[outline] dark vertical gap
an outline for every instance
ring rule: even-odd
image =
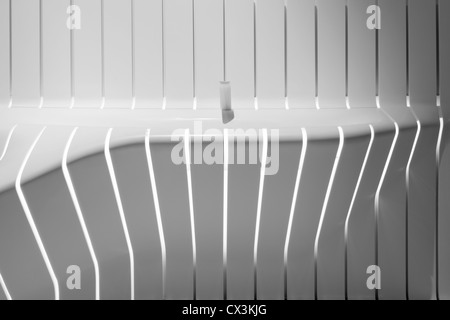
[[[348,100],[349,88],[349,58],[348,60],[349,54],[349,31],[348,27],[349,21],[348,4],[348,0],[346,1],[345,10],[345,96]]]
[[[318,54],[318,11],[317,2],[316,2],[314,10],[315,20],[314,18],[315,27],[314,25],[315,31],[315,79],[315,95],[316,99],[318,99],[319,87],[319,82],[318,61],[319,63]]]
[[[40,59],[39,57],[40,65],[40,102],[39,106],[43,108],[42,101],[43,103],[44,87],[43,64],[43,9],[42,0],[39,0],[39,47],[40,47],[39,51]]]
[[[378,21],[380,17],[381,13],[377,12],[377,27],[375,30],[375,78],[376,86],[375,91],[376,97],[379,97],[379,31],[381,27],[381,21]],[[377,11],[378,10],[379,10],[379,0],[376,0]]]
[[[71,98],[70,107],[72,108],[74,105],[74,32],[72,24],[71,27],[69,31],[70,39],[70,90],[70,94]],[[70,11],[72,14],[73,4],[73,0],[70,0],[70,5],[71,11]]]
[[[192,41],[193,45],[192,49],[193,57],[193,97],[195,100],[196,96],[196,65],[195,46],[196,46],[195,41],[195,0],[192,0]]]
[[[408,246],[409,238],[409,177],[407,177],[407,186],[406,209],[406,233],[405,231],[406,239],[406,252],[405,256],[406,260],[405,268],[406,280],[406,300],[409,300],[409,244]],[[409,0],[406,0],[406,86],[407,96],[409,96]]]
[[[436,0],[436,46],[437,48],[436,53],[437,83],[437,96],[440,96],[440,50],[440,30],[439,26],[440,22],[439,9],[439,0]]]
[[[104,103],[106,98],[105,95],[105,61],[104,34],[104,0],[101,0],[101,62],[102,82],[102,107],[104,107]]]
[[[12,71],[13,67],[13,61],[12,50],[13,52],[12,45],[12,0],[9,0],[9,67],[10,93],[10,100],[9,107],[12,107],[13,91],[13,73]]]
[[[284,11],[284,78],[285,84],[284,82],[285,88],[284,93],[285,97],[285,101],[287,99],[288,95],[288,66],[287,49],[288,43],[287,45],[288,40],[287,35],[288,30],[287,25],[287,18],[288,20],[287,11],[287,4],[285,0]]]
[[[162,108],[164,109],[165,107],[164,103],[166,98],[166,91],[165,93],[166,88],[166,84],[165,65],[165,30],[164,26],[165,20],[164,12],[165,14],[164,5],[164,0],[161,0],[161,11],[162,9],[161,16],[161,40],[162,66],[162,70],[161,68],[162,74],[162,92],[163,104]]]
[[[135,1],[131,0],[131,49],[132,51],[131,56],[132,62],[131,60],[132,66],[132,106],[133,110],[135,107],[136,97],[135,74],[136,76],[135,61]]]
[[[227,67],[226,62],[226,0],[223,0],[223,8],[222,6],[223,13],[222,11],[223,17],[222,15],[223,23],[223,80],[226,81],[227,81],[227,77],[226,68]]]
[[[409,0],[406,0],[406,48],[406,90],[408,98],[410,95],[410,87],[409,78],[410,74],[409,67],[410,62],[409,49],[409,4]]]
[[[256,11],[256,0],[254,0],[253,7],[253,27],[254,47],[254,98],[257,98],[257,32],[256,27],[257,29],[257,25],[256,16],[257,18]]]

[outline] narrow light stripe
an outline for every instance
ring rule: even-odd
[[[375,211],[375,265],[379,266],[378,243],[379,234],[378,236],[379,223],[379,218],[380,210],[379,206],[380,200],[380,195],[381,189],[384,183],[385,177],[390,164],[391,159],[397,143],[399,132],[399,127],[397,123],[391,118],[394,123],[395,127],[395,135],[389,151],[389,153],[385,164],[383,170],[376,192],[375,197],[374,207]],[[375,292],[375,299],[378,300],[378,289]]]
[[[315,239],[314,250],[314,259],[315,265],[314,280],[315,284],[314,288],[315,298],[317,301],[318,295],[317,284],[318,274],[317,276],[318,270],[318,245],[321,233],[323,222],[326,212],[330,195],[333,185],[335,176],[339,162],[344,143],[344,135],[342,127],[338,126],[339,136],[339,144],[335,160],[333,166],[330,178],[325,197],[320,218],[318,228]]]
[[[305,128],[301,128],[302,136],[302,147],[298,169],[297,175],[295,183],[292,201],[289,218],[286,237],[285,241],[284,252],[284,294],[286,301],[288,298],[287,286],[288,276],[288,272],[287,268],[288,260],[288,253],[293,221],[298,194],[299,187],[307,149],[308,138],[307,137],[307,132]]]
[[[417,125],[417,129],[416,134],[410,156],[409,157],[406,169],[406,175],[405,179],[406,187],[406,296],[409,301],[409,262],[408,264],[409,256],[409,251],[408,247],[409,235],[408,229],[409,221],[409,209],[410,187],[410,169],[413,157],[414,157],[416,147],[420,134],[421,130],[421,126],[412,108],[411,110],[416,120]]]
[[[263,144],[261,164],[260,178],[258,196],[257,209],[257,213],[255,229],[254,251],[253,256],[254,254],[254,297],[257,301],[257,275],[258,249],[260,226],[261,213],[262,205],[262,201],[264,185],[265,172],[267,159],[268,141],[267,129],[262,129],[263,140]]]
[[[123,228],[129,253],[130,264],[131,296],[131,300],[134,300],[135,292],[135,288],[134,265],[134,254],[130,237],[128,229],[125,215],[118,186],[116,177],[110,152],[110,145],[111,135],[113,130],[114,129],[110,128],[107,134],[105,144],[105,155],[108,168],[110,175],[113,188]]]
[[[228,182],[229,150],[229,136],[228,129],[224,129],[224,175],[223,198],[223,273],[223,280],[224,300],[227,300],[227,255],[228,257],[227,250],[227,245],[228,237],[227,239],[228,227]]]
[[[71,145],[78,129],[76,126],[72,132],[69,138],[64,151],[62,163],[62,169],[71,198],[73,203],[81,226],[90,254],[94,266],[95,280],[95,299],[100,301],[100,275],[98,262],[92,242],[84,218],[72,180],[70,174],[68,167],[68,154]]]
[[[0,272],[0,285],[2,288],[6,296],[7,300],[12,300],[12,298],[8,290],[5,282]]]
[[[35,238],[39,248],[44,260],[54,286],[55,300],[59,300],[60,296],[58,280],[53,269],[45,248],[36,225],[33,218],[32,214],[29,208],[21,186],[21,181],[24,170],[31,155],[40,138],[45,131],[46,127],[44,127],[40,132],[30,148],[27,153],[20,168],[15,184],[16,191],[20,200],[22,206]]]
[[[186,161],[187,177],[188,188],[189,206],[190,214],[191,230],[192,238],[193,260],[193,267],[194,289],[193,287],[194,295],[194,301],[196,298],[196,273],[197,265],[196,242],[195,223],[195,219],[193,201],[192,181],[191,174],[191,170],[190,165],[191,167],[190,146],[190,138],[189,129],[186,129],[184,139],[184,144]]]
[[[149,171],[155,210],[159,235],[161,247],[162,261],[162,290],[163,300],[166,296],[166,271],[167,259],[165,239],[161,213],[160,208],[159,199],[157,191],[156,181],[154,171],[151,154],[150,145],[150,130],[147,130],[145,137],[145,147],[148,166]]]
[[[14,125],[10,130],[8,134],[3,151],[0,157],[0,161],[3,160],[3,159],[6,154],[10,141],[15,130],[17,126],[18,125]]]
[[[436,242],[436,271],[435,269],[436,275],[435,279],[436,285],[436,299],[440,301],[439,278],[439,274],[440,270],[439,265],[439,210],[440,195],[439,193],[440,183],[440,178],[439,174],[440,172],[441,154],[441,150],[442,138],[444,127],[444,120],[442,114],[442,110],[443,109],[439,108],[440,113],[440,117],[439,119],[440,125],[437,143],[436,150],[436,191],[437,189],[436,196],[436,239],[435,244]]]
[[[345,239],[345,299],[348,300],[348,227],[350,218],[353,208],[359,189],[365,170],[368,160],[372,147],[375,136],[373,126],[369,124],[371,134],[370,141],[366,153],[361,169],[357,182],[352,198],[347,215],[345,223],[344,235]]]

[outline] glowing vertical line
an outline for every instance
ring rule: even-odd
[[[92,242],[84,218],[72,180],[68,168],[68,153],[78,128],[77,126],[72,132],[69,138],[64,151],[62,163],[62,169],[71,197],[73,203],[87,244],[94,267],[95,279],[95,296],[96,300],[100,300],[100,274],[98,262]]]
[[[110,143],[112,131],[114,129],[110,128],[108,131],[106,138],[104,151],[107,164],[109,172],[118,209],[126,241],[129,253],[130,267],[131,289],[131,300],[134,300],[135,292],[134,261],[134,254],[127,224],[120,194],[114,169],[110,151]]]
[[[288,280],[288,272],[287,268],[288,260],[288,253],[293,221],[298,194],[299,187],[301,179],[304,164],[307,148],[308,141],[307,132],[305,128],[301,128],[302,136],[302,146],[299,163],[297,175],[295,183],[292,201],[288,223],[284,249],[284,296],[286,301],[288,298],[287,286]]]
[[[376,190],[374,206],[375,212],[375,265],[379,266],[379,252],[378,254],[379,248],[379,226],[380,204],[380,195],[381,189],[384,184],[385,177],[390,164],[391,159],[397,143],[399,132],[399,127],[397,123],[393,120],[395,127],[395,135],[393,141],[391,145],[387,159],[383,169],[381,177]],[[375,290],[375,299],[378,300],[378,290]]]
[[[365,170],[368,160],[372,147],[375,136],[373,126],[369,124],[371,135],[370,140],[363,163],[361,169],[357,182],[352,198],[347,215],[345,222],[344,236],[345,240],[345,299],[348,300],[348,229],[350,217],[352,212],[353,208],[359,189]]]
[[[260,178],[258,195],[257,212],[256,222],[255,229],[254,252],[253,251],[254,259],[254,297],[257,301],[257,261],[258,247],[260,226],[262,203],[263,192],[264,186],[264,181],[265,173],[267,158],[268,142],[267,129],[262,129],[263,139],[263,144],[261,164]]]
[[[440,125],[437,143],[436,150],[436,191],[437,189],[436,196],[436,241],[435,239],[436,247],[436,271],[435,269],[436,275],[436,296],[437,300],[440,300],[439,283],[439,224],[439,202],[440,198],[439,191],[440,178],[439,175],[440,171],[441,155],[441,149],[442,139],[444,127],[444,120],[442,116],[442,110],[440,109],[441,115],[439,119]]]
[[[151,184],[156,216],[159,235],[161,247],[162,261],[162,282],[163,300],[166,296],[166,281],[167,259],[165,239],[161,213],[160,208],[159,199],[157,191],[156,181],[154,171],[150,147],[150,130],[147,130],[145,137],[145,147],[148,166],[150,176],[150,180]]]
[[[344,144],[344,135],[342,127],[338,126],[339,136],[339,144],[335,160],[333,166],[325,197],[322,209],[317,231],[315,239],[314,248],[314,289],[315,299],[318,300],[318,288],[317,290],[318,282],[318,245],[321,233],[323,222],[326,212],[330,195],[333,185],[335,176]]]
[[[224,129],[224,175],[223,198],[223,290],[224,300],[227,300],[227,259],[228,253],[227,255],[228,227],[228,183],[229,151],[229,136],[228,129]]]
[[[46,128],[45,126],[40,132],[30,148],[27,153],[19,170],[15,183],[15,188],[22,206],[25,214],[37,243],[53,283],[55,295],[55,300],[59,300],[59,289],[58,280],[53,269],[45,248],[36,225],[33,218],[32,214],[29,208],[21,186],[21,181],[24,170],[31,155],[34,149]]]
[[[196,242],[195,223],[195,219],[193,201],[192,181],[191,172],[191,161],[190,138],[189,129],[186,129],[184,139],[185,158],[186,162],[187,176],[188,189],[189,205],[190,216],[191,228],[192,239],[193,259],[193,274],[194,282],[193,295],[194,301],[196,298],[196,275],[197,263]]]
[[[416,118],[417,128],[416,134],[409,158],[407,163],[405,180],[406,186],[406,272],[405,270],[406,276],[406,293],[407,301],[409,298],[409,265],[408,261],[409,259],[409,249],[408,245],[409,239],[409,210],[410,188],[410,169],[413,157],[414,157],[416,146],[420,135],[421,129],[421,125],[414,112],[413,113],[414,117]]]

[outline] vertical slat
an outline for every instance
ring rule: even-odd
[[[162,5],[163,1],[134,0],[134,56],[135,88],[136,108],[161,108],[163,95],[163,55],[162,44]]]
[[[355,198],[353,207],[348,217],[347,240],[347,297],[350,299],[375,299],[375,291],[368,288],[366,284],[368,279],[367,268],[372,265],[376,265],[376,237],[375,233],[377,221],[375,213],[375,198],[377,189],[395,136],[393,125],[388,132],[382,132],[378,126],[374,125],[374,130],[375,134],[373,144],[367,160],[366,167],[363,174],[358,192]]]
[[[409,299],[429,299],[435,297],[436,271],[435,266],[436,216],[437,212],[436,195],[436,147],[439,129],[438,112],[436,105],[437,82],[436,59],[436,9],[434,1],[409,0],[409,87],[411,106],[421,125],[421,131],[417,141],[415,152],[412,159],[409,178],[408,213],[408,270]]]
[[[440,169],[439,176],[439,210],[438,231],[439,237],[438,242],[438,246],[439,290],[439,299],[450,299],[450,274],[448,271],[450,268],[450,253],[447,249],[447,244],[450,243],[450,235],[448,231],[450,228],[450,200],[448,196],[448,190],[450,190],[450,158],[449,135],[450,103],[450,65],[450,44],[446,30],[450,30],[450,21],[447,16],[450,16],[450,1],[439,0],[439,38],[440,76],[440,91],[441,107],[444,118],[444,132],[441,147]]]
[[[195,219],[195,223],[197,250],[197,274],[196,283],[197,299],[213,300],[218,299],[223,299],[223,192],[224,185],[223,150],[223,141],[222,134],[219,132],[206,131],[203,137],[198,136],[192,137],[191,147],[191,160],[193,204]],[[212,159],[214,163],[210,162]]]
[[[130,109],[132,105],[134,78],[133,80],[132,49],[132,12],[131,1],[127,0],[108,0],[104,2],[104,10],[103,14],[104,20],[104,73],[105,107]]]
[[[42,77],[43,81],[43,91],[44,107],[50,107],[67,108],[70,106],[71,92],[71,57],[70,30],[65,23],[68,18],[66,11],[70,4],[70,0],[42,0],[42,51],[43,55],[42,60],[43,73]]]
[[[195,90],[198,108],[219,108],[219,81],[224,80],[224,59],[223,55],[224,51],[223,26],[223,0],[194,0],[195,48]]]
[[[284,273],[285,269],[284,262],[284,250],[292,201],[302,145],[300,141],[300,129],[296,140],[279,142],[273,136],[269,144],[271,161],[266,167],[266,174],[264,178],[264,185],[262,203],[260,228],[258,241],[257,262],[257,299],[284,299]]]
[[[285,108],[285,45],[284,34],[285,29],[284,20],[284,5],[283,1],[275,0],[256,0],[256,94],[258,101],[258,107],[265,108]]]
[[[385,110],[393,116],[399,122],[405,113],[406,105],[407,83],[406,84],[407,66],[406,60],[407,46],[406,17],[406,0],[397,1],[379,0],[379,5],[382,9],[381,26],[379,33],[379,93],[381,108]],[[402,115],[400,118],[398,114]]]
[[[135,299],[163,299],[163,291],[162,252],[153,196],[150,180],[150,175],[146,158],[144,140],[144,129],[114,129],[111,144],[112,148],[111,153],[124,211],[126,215],[130,237],[133,247],[135,266]],[[139,136],[137,143],[124,146],[113,147],[114,143],[131,136]]]
[[[9,5],[10,1],[2,0],[0,3],[0,44],[2,48],[0,51],[0,108],[4,107],[8,107],[10,102],[10,15],[10,7]]]
[[[164,43],[165,65],[165,92],[167,99],[167,108],[193,108],[194,86],[194,69],[193,62],[194,58],[193,37],[193,1],[179,0],[164,0]]]
[[[333,1],[323,0],[317,0],[318,20],[318,53],[318,86],[319,108],[345,108],[346,80],[346,62],[345,55],[346,51],[345,30],[345,0],[337,0]]]
[[[25,184],[22,188],[35,223],[44,244],[53,268],[60,284],[60,298],[69,300],[88,299],[95,299],[95,277],[92,259],[75,210],[62,170],[59,168]],[[24,175],[32,175],[36,171],[36,166],[50,155],[53,159],[58,158],[58,162],[62,163],[63,155],[66,144],[72,131],[70,127],[63,128],[51,127],[44,132],[34,150],[25,168]],[[68,272],[70,266],[77,266],[81,269],[80,288],[75,290],[66,285],[66,281],[73,271]]]
[[[27,219],[16,190],[14,188],[4,191],[0,195],[0,204],[2,216],[2,223],[0,223],[0,267],[3,278],[13,299],[55,299],[54,288],[47,268]],[[3,159],[1,169],[8,168],[6,172],[1,172],[2,177],[9,175],[9,179],[18,175],[21,162],[16,159],[23,159],[39,133],[41,129],[40,127],[22,127],[17,127],[15,135],[12,136],[11,144],[15,153],[7,153]],[[39,294],[38,298],[35,293]]]
[[[40,2],[36,0],[32,1],[24,0],[11,1],[12,9],[12,92],[14,106],[21,107],[37,107],[40,105],[41,91],[41,69],[40,64],[41,60],[40,45]]]
[[[232,103],[235,108],[254,108],[255,83],[254,52],[254,1],[252,0],[226,0],[226,57],[227,67],[226,65],[227,80],[231,82],[232,92]]]
[[[227,266],[227,299],[241,299],[250,300],[254,298],[254,273],[253,256],[255,233],[255,226],[257,210],[261,162],[259,157],[254,158],[254,162],[250,159],[258,153],[258,144],[257,133],[253,136],[250,131],[245,134],[246,132],[230,134],[229,139],[229,150],[234,153],[229,153],[228,180],[228,203]],[[238,161],[239,153],[244,161]]]
[[[389,114],[398,125],[399,131],[395,148],[392,153],[390,163],[385,176],[384,181],[379,190],[379,224],[378,263],[382,272],[382,290],[378,291],[379,299],[406,299],[407,295],[406,288],[406,276],[407,270],[406,257],[407,253],[406,236],[406,198],[407,188],[405,180],[407,164],[412,150],[417,129],[416,122],[410,110],[406,105],[406,64],[405,60],[406,50],[406,0],[398,1],[380,0],[379,5],[382,11],[381,15],[381,28],[379,32],[379,89],[380,107]]]
[[[369,7],[376,4],[376,0],[349,0],[348,4],[348,92],[349,103],[351,108],[372,107],[376,107],[376,102],[375,98],[376,92],[376,29],[371,30],[366,26],[370,14],[365,13]]]
[[[102,103],[102,37],[101,0],[74,0],[73,3],[81,9],[81,29],[73,30],[73,58],[74,72],[73,77],[74,81],[73,86],[74,86],[75,108],[100,108]]]
[[[150,147],[159,201],[167,251],[166,290],[166,299],[192,299],[194,290],[194,249],[192,245],[192,235],[191,230],[190,209],[187,179],[187,171],[185,163],[174,164],[171,155],[181,156],[184,162],[185,157],[184,150],[184,141],[182,135],[179,142],[171,141],[171,137],[159,137],[150,135]]]
[[[99,264],[100,278],[100,299],[130,299],[130,265],[129,254],[116,200],[104,152],[84,157],[75,161],[78,152],[83,149],[86,140],[97,141],[98,145],[104,145],[107,129],[80,128],[77,132],[69,151],[69,170],[74,187]],[[114,263],[111,263],[111,257],[114,257]]]
[[[318,230],[320,216],[338,147],[338,141],[334,139],[321,140],[316,138],[310,139],[313,135],[314,129],[307,129],[308,137],[308,146],[306,152],[297,198],[295,201],[295,209],[292,221],[292,226],[288,249],[287,272],[287,299],[315,299],[315,272],[314,267],[315,263],[314,248],[316,234]]]
[[[317,243],[317,295],[318,299],[345,299],[345,224],[354,191],[357,186],[357,182],[361,171],[368,148],[371,137],[368,126],[361,131],[361,136],[353,137],[346,137],[352,135],[351,129],[343,127],[344,141],[343,146],[326,210],[324,214],[323,223],[320,236]]]
[[[315,59],[316,55],[315,44],[315,0],[309,0],[301,1],[295,0],[286,0],[287,12],[287,92],[289,108],[315,108]]]

